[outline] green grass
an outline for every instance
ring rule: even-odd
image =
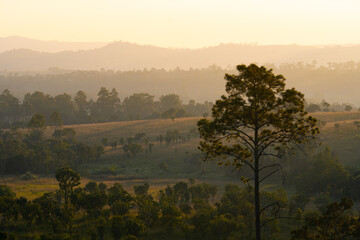
[[[16,193],[17,197],[24,197],[31,200],[35,198],[40,197],[43,193],[54,191],[58,189],[58,185],[55,179],[54,178],[50,178],[44,177],[34,180],[21,180],[17,177],[13,176],[15,177],[10,177],[0,178],[0,184],[5,184],[7,185]]]
[[[59,189],[57,180],[53,178],[42,177],[36,180],[32,180],[26,181],[20,180],[16,177],[7,177],[5,178],[0,178],[0,185],[5,184],[9,186],[15,193],[17,197],[24,197],[28,199],[28,200],[32,200],[41,196],[45,193],[55,191]],[[116,183],[123,185],[126,190],[133,194],[133,186],[140,185],[146,183],[150,184],[149,193],[156,198],[158,195],[159,190],[165,189],[169,185],[173,185],[178,182],[181,181],[189,183],[189,179],[185,178],[164,178],[130,179],[126,179],[109,178],[105,179],[95,179],[96,182],[100,183],[101,182],[105,183],[109,188]],[[203,179],[194,179],[196,183],[205,182],[209,184],[217,186],[218,190],[217,197],[213,200],[218,200],[222,194],[224,190],[224,186],[228,183],[238,183],[240,182],[235,180],[231,181],[227,180]],[[94,179],[82,178],[80,186],[85,186],[89,181],[93,181]]]

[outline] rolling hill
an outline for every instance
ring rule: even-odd
[[[167,69],[182,68],[202,68],[214,64],[223,67],[233,66],[240,63],[250,63],[254,62],[262,64],[267,63],[271,63],[278,64],[286,62],[311,62],[314,60],[321,64],[325,64],[329,62],[344,62],[352,60],[355,61],[360,61],[360,45],[346,46],[311,46],[289,45],[260,45],[234,44],[224,44],[196,49],[166,48],[147,45],[141,45],[125,42],[114,42],[100,48],[101,43],[96,43],[92,44],[88,43],[68,43],[69,47],[64,43],[63,48],[69,50],[54,53],[49,51],[36,51],[38,43],[31,49],[28,43],[24,44],[21,48],[7,51],[0,53],[0,71],[22,71],[26,70],[39,71],[54,67],[66,69],[99,69],[101,68],[119,70],[126,70],[150,68],[163,68]],[[85,49],[89,50],[81,50],[73,51],[74,49]],[[88,49],[95,46],[98,48]],[[46,43],[55,45],[56,43]],[[48,47],[49,50],[53,48]]]
[[[51,52],[70,51],[85,50],[102,47],[107,44],[104,42],[75,42],[53,41],[46,41],[33,39],[17,36],[10,36],[8,37],[0,37],[0,53],[3,52],[15,49],[30,49],[34,51],[45,52]]]
[[[155,141],[157,135],[165,135],[168,130],[177,130],[182,134],[188,134],[190,130],[197,128],[196,123],[201,118],[197,117],[191,118],[179,118],[174,121],[170,120],[160,119],[129,121],[104,123],[72,125],[67,125],[66,127],[74,128],[77,133],[77,138],[81,141],[91,144],[101,144],[101,139],[105,137],[112,141],[118,140],[121,138],[133,137],[135,134],[143,132],[150,138],[150,141]],[[317,141],[324,146],[328,146],[345,166],[360,167],[360,152],[358,147],[360,143],[360,129],[355,128],[354,121],[360,121],[360,112],[325,112],[321,113],[314,113],[311,115],[327,124],[320,128],[320,134]],[[184,155],[184,152],[194,153],[198,153],[197,147],[199,139],[193,137],[189,143],[185,143],[172,147],[169,151],[165,149],[160,151],[156,157],[160,159],[167,159],[175,157],[170,151],[177,151],[176,155]],[[107,151],[104,157],[116,158],[121,151],[119,148],[117,151]],[[48,137],[52,133],[53,129],[48,127],[47,132]],[[339,129],[335,129],[335,124],[339,124]],[[155,150],[159,147],[155,145]]]

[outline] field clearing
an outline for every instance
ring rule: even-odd
[[[192,129],[197,128],[197,122],[203,117],[191,117],[187,118],[176,118],[175,120],[167,119],[158,119],[144,120],[126,121],[102,123],[67,125],[63,127],[72,128],[76,130],[78,140],[88,143],[100,143],[101,137],[106,137],[110,140],[117,140],[121,137],[125,138],[128,137],[133,136],[137,133],[144,132],[149,137],[153,138],[160,134],[164,135],[169,130],[178,130],[182,133],[187,133]],[[312,113],[311,115],[319,120],[327,122],[329,126],[333,126],[334,122],[345,123],[350,123],[356,120],[360,120],[360,111],[353,111],[351,112],[324,112]],[[54,128],[48,127],[45,134],[50,137]]]
[[[0,184],[9,186],[16,194],[17,197],[24,197],[30,200],[39,197],[45,193],[54,191],[58,189],[58,184],[55,178],[52,178],[42,177],[38,179],[28,180],[20,180],[19,177],[14,176],[8,177],[0,178]]]
[[[167,130],[177,130],[182,134],[186,134],[192,129],[197,129],[197,123],[202,117],[193,117],[189,118],[181,118],[173,120],[167,119],[158,119],[102,123],[71,125],[65,126],[76,129],[78,140],[91,144],[101,144],[101,138],[105,137],[112,141],[124,138],[133,137],[136,133],[145,132],[152,142],[160,134],[165,135]],[[360,158],[358,152],[358,148],[360,140],[360,133],[353,123],[356,120],[360,121],[360,111],[351,111],[349,112],[319,112],[310,114],[314,117],[322,121],[327,122],[325,126],[320,127],[321,133],[318,139],[325,146],[329,146],[346,166],[359,166]],[[182,160],[173,156],[186,152],[196,153],[199,139],[194,139],[188,144],[181,144],[164,149],[159,153],[151,157],[160,160],[156,162],[156,166],[160,161],[167,161],[167,159],[172,159],[176,162]],[[110,157],[117,160],[122,150],[112,150],[107,146],[106,151],[105,158]],[[155,143],[154,148],[155,150],[163,147]],[[340,130],[335,128],[336,123],[340,125]],[[48,134],[54,130],[48,128]],[[144,161],[145,165],[148,164]]]
[[[37,198],[48,192],[53,192],[59,189],[58,183],[55,178],[43,177],[38,179],[30,180],[20,180],[16,177],[10,177],[0,178],[0,185],[4,184],[8,186],[16,193],[16,197],[24,197],[30,200]],[[158,194],[159,190],[165,189],[169,185],[173,185],[176,183],[181,181],[189,183],[189,180],[185,178],[171,179],[173,178],[163,179],[128,179],[118,180],[114,179],[99,180],[93,180],[82,177],[80,186],[83,187],[90,181],[95,181],[99,183],[101,182],[107,185],[107,187],[110,187],[117,183],[121,184],[128,192],[134,194],[133,186],[140,185],[146,183],[150,184],[149,193],[156,198]],[[217,186],[218,190],[217,197],[221,196],[224,190],[224,186],[229,183],[239,184],[241,180],[237,181],[211,180],[194,179],[196,183],[201,183],[205,182],[209,184]],[[267,188],[270,186],[263,186]]]
[[[360,111],[352,111],[350,112],[323,112],[311,113],[312,116],[318,119],[329,123],[330,122],[347,121],[356,120],[360,119]]]
[[[189,118],[176,118],[175,120],[167,119],[135,120],[137,121],[126,121],[103,123],[84,124],[72,125],[67,125],[63,127],[71,128],[75,129],[77,134],[77,138],[81,141],[88,143],[95,143],[99,142],[102,137],[106,137],[110,140],[113,139],[117,139],[117,140],[121,137],[128,137],[133,136],[138,133],[142,132],[146,133],[147,136],[152,137],[162,134],[164,135],[168,130],[178,130],[182,132],[188,132],[192,129],[196,128],[196,124],[202,118],[198,117],[193,117]],[[46,133],[46,135],[50,136],[54,130],[48,126]]]

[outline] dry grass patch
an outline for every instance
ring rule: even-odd
[[[63,127],[76,129],[75,130],[77,134],[77,138],[81,141],[88,143],[100,143],[100,139],[103,137],[107,137],[110,140],[115,139],[117,140],[122,137],[124,138],[131,137],[140,132],[144,132],[147,136],[154,137],[161,134],[163,135],[169,130],[178,130],[182,132],[187,132],[192,129],[195,128],[198,121],[201,117],[193,117],[189,118],[178,118],[174,120],[166,119],[158,119],[144,120],[128,121],[101,123],[87,124],[69,125]],[[53,128],[48,127],[46,131],[46,135],[49,136],[53,133]]]
[[[349,121],[360,119],[360,112],[358,111],[352,111],[350,112],[323,112],[311,113],[311,117],[312,116],[320,120],[327,122]]]

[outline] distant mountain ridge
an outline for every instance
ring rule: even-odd
[[[10,36],[8,37],[0,37],[0,53],[11,50],[20,49],[27,49],[35,51],[44,52],[50,52],[54,53],[55,52],[68,51],[87,50],[101,47],[106,45],[106,42],[76,42],[54,41],[46,41],[33,39],[17,36]]]
[[[73,70],[78,69],[88,70],[106,68],[104,69],[125,70],[159,68],[171,69],[178,68],[201,68],[215,64],[222,67],[233,66],[242,63],[250,63],[255,62],[260,64],[269,63],[280,64],[286,62],[311,62],[315,60],[318,64],[324,64],[331,62],[360,61],[360,45],[328,46],[274,45],[263,45],[223,44],[216,46],[194,49],[181,49],[157,47],[148,45],[141,45],[125,42],[115,42],[94,48],[74,51],[70,50],[53,53],[49,52],[31,50],[24,48],[11,50],[0,53],[0,71],[6,70],[11,71],[24,71],[28,70],[39,71],[54,67]]]

